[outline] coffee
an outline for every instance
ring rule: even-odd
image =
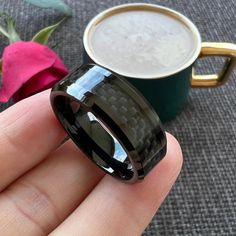
[[[222,85],[228,78],[236,64],[236,45],[231,43],[202,42],[200,34],[196,26],[186,17],[180,13],[168,8],[154,4],[144,3],[129,3],[110,8],[100,13],[91,20],[85,29],[83,37],[84,55],[84,63],[93,63],[106,67],[120,75],[140,91],[143,95],[153,107],[162,121],[168,121],[175,117],[183,108],[187,99],[190,87],[214,87]],[[194,66],[199,58],[217,56],[226,57],[226,62],[219,73],[210,75],[200,74],[196,74]]]
[[[144,78],[160,77],[165,75],[171,73],[185,64],[193,55],[196,47],[193,33],[185,24],[173,16],[149,10],[129,10],[131,11],[117,12],[101,20],[91,29],[89,36],[89,46],[96,60],[102,65],[118,73],[129,77]]]

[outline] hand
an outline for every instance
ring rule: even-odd
[[[63,235],[67,236],[78,235],[119,235],[140,235],[148,224],[170,190],[180,171],[182,163],[182,154],[178,143],[171,135],[167,134],[168,144],[167,155],[149,174],[141,183],[131,185],[122,183],[105,174],[81,153],[77,147],[70,141],[60,145],[66,135],[52,112],[49,102],[49,92],[45,91],[18,103],[0,114],[0,235],[4,236],[13,235],[31,236],[46,235]]]

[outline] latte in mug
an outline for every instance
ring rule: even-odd
[[[161,77],[174,71],[186,63],[192,57],[196,47],[194,37],[192,32],[187,25],[173,17],[157,11],[149,10],[136,9],[134,10],[117,12],[106,17],[91,28],[88,42],[93,55],[100,64],[122,75],[130,77],[142,78]]]
[[[190,87],[214,87],[222,85],[226,82],[233,70],[236,64],[236,44],[221,42],[202,42],[200,34],[195,24],[189,19],[180,13],[169,8],[153,4],[141,3],[132,3],[113,7],[102,12],[93,18],[87,26],[84,33],[83,42],[85,52],[84,63],[95,63],[115,72],[120,75],[139,90],[150,103],[157,113],[162,121],[167,121],[172,119],[184,108]],[[194,64],[199,58],[217,56],[226,58],[225,63],[219,73],[215,74],[196,74]]]

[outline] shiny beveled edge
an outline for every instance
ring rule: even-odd
[[[190,29],[194,37],[196,46],[195,50],[192,54],[188,61],[176,70],[169,73],[163,73],[156,76],[146,76],[148,77],[142,76],[143,77],[132,76],[132,74],[126,74],[122,72],[117,70],[113,70],[113,68],[107,67],[108,69],[113,71],[121,75],[132,78],[145,79],[156,79],[170,76],[179,72],[187,68],[195,62],[200,53],[201,47],[201,38],[200,34],[198,30],[192,21],[191,21],[186,17],[180,13],[176,11],[169,8],[154,4],[142,3],[131,3],[129,4],[124,4],[113,7],[106,10],[100,13],[93,18],[89,23],[85,29],[83,37],[83,42],[85,50],[89,57],[96,63],[102,66],[106,66],[99,62],[99,60],[94,57],[92,51],[89,46],[89,34],[93,26],[95,26],[103,20],[108,17],[112,15],[117,13],[124,12],[132,10],[146,10],[163,13],[177,19]]]

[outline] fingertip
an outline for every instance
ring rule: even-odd
[[[166,154],[162,160],[157,164],[149,174],[145,177],[144,182],[151,182],[156,181],[157,175],[158,177],[158,182],[160,179],[160,174],[162,177],[162,173],[165,177],[164,180],[174,174],[174,175],[178,176],[181,170],[183,162],[182,150],[178,141],[174,136],[168,133],[166,133],[167,143],[167,149]]]
[[[146,223],[146,225],[156,212],[170,191],[179,175],[182,167],[183,161],[182,151],[179,143],[177,139],[171,134],[167,133],[166,135],[167,139],[167,151],[165,156],[141,182],[137,183],[130,187],[131,192],[135,193],[134,195],[138,197],[144,205],[149,206],[149,216],[147,213]]]
[[[166,132],[167,142],[167,151],[165,156],[153,169],[145,178],[144,180],[132,186],[131,185],[127,195],[133,195],[132,199],[136,199],[136,201],[132,200],[134,202],[138,202],[150,210],[141,213],[146,216],[139,222],[140,228],[140,232],[145,229],[147,225],[150,221],[165,199],[169,193],[173,186],[181,171],[183,162],[183,157],[181,148],[179,143],[177,139],[172,135]]]
[[[181,147],[178,141],[172,134],[168,133],[166,133],[167,139],[167,152],[165,157],[164,160],[167,159],[167,162],[169,162],[169,164],[175,168],[177,172],[179,169],[179,173],[181,171],[183,163],[183,156]]]

